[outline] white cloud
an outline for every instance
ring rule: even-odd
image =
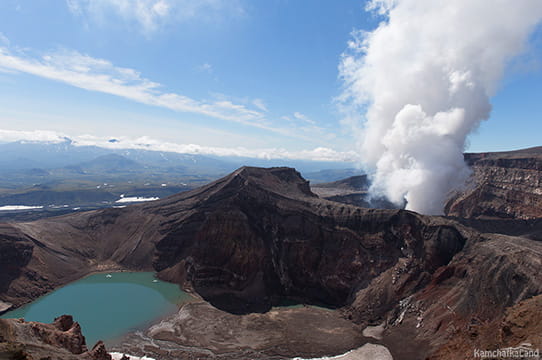
[[[0,142],[11,142],[23,140],[30,141],[38,141],[58,143],[64,141],[65,141],[65,137],[57,132],[51,131],[36,130],[34,131],[28,131],[6,130],[0,129]]]
[[[171,7],[167,2],[163,0],[158,1],[152,5],[151,11],[152,13],[157,15],[163,17],[168,15],[171,8]]]
[[[268,112],[267,106],[266,106],[265,102],[261,99],[254,99],[252,102],[254,106],[258,108],[260,110],[264,112]]]
[[[371,0],[367,2],[366,7],[366,11],[376,11],[378,14],[383,15],[387,13],[396,6],[397,0]]]
[[[213,68],[211,64],[207,63],[206,63],[199,65],[197,69],[200,71],[209,73],[210,75],[213,71]]]
[[[212,94],[210,99],[194,99],[188,96],[166,91],[163,85],[146,78],[137,70],[118,66],[105,59],[95,58],[74,50],[62,49],[39,55],[31,49],[14,46],[10,47],[8,39],[0,33],[0,71],[14,74],[23,73],[67,84],[79,88],[120,97],[144,104],[168,109],[178,112],[202,115],[212,118],[241,124],[295,139],[303,140],[316,145],[328,145],[335,135],[317,126],[315,122],[302,113],[297,112],[290,116],[277,117],[271,120],[267,117],[269,110],[264,100],[259,98],[235,98],[222,94]],[[48,135],[36,132],[37,140],[49,140]],[[209,71],[213,70],[212,65],[206,63],[200,66]],[[73,11],[77,11],[80,2],[72,2]],[[294,119],[301,120],[301,123],[293,121]],[[4,133],[4,138],[9,137]]]
[[[305,115],[299,112],[295,112],[293,115],[296,119],[300,120],[312,125],[315,125],[315,122],[311,119],[309,118]]]
[[[204,146],[196,144],[181,144],[163,141],[146,136],[134,138],[124,136],[114,137],[115,141],[111,141],[112,137],[99,137],[91,135],[68,136],[57,132],[40,130],[30,131],[0,130],[0,142],[27,141],[36,141],[58,143],[64,141],[69,138],[74,146],[95,146],[112,149],[139,149],[143,150],[205,155],[247,157],[265,159],[298,159],[320,161],[345,161],[350,162],[357,161],[357,154],[352,151],[341,152],[325,147],[319,147],[307,150],[291,151],[280,148],[250,149],[243,147],[220,147]]]
[[[162,141],[145,136],[137,138],[117,137],[115,142],[110,142],[109,139],[86,135],[72,138],[76,145],[93,145],[106,148],[119,149],[138,149],[189,154],[193,154],[223,156],[232,156],[247,157],[265,159],[297,159],[325,161],[347,161],[352,162],[357,160],[357,155],[354,151],[341,152],[325,147],[318,147],[313,149],[296,151],[292,151],[280,148],[250,149],[241,146],[237,147],[220,147],[204,146],[196,144],[180,144]]]
[[[286,129],[275,128],[269,125],[262,112],[237,104],[225,99],[219,99],[215,101],[196,100],[184,95],[169,92],[162,90],[162,85],[145,78],[134,69],[118,67],[106,60],[94,58],[75,51],[64,50],[50,53],[41,57],[33,57],[21,52],[13,53],[6,47],[0,47],[0,70],[21,72],[61,82],[87,90],[100,92],[121,97],[145,104],[169,109],[175,111],[203,115],[218,119],[240,123],[262,129],[289,136],[294,135]]]
[[[249,100],[245,98],[239,103],[235,103],[226,96],[221,94],[213,100],[197,100],[181,94],[167,92],[162,85],[145,78],[136,70],[116,66],[107,60],[92,57],[73,50],[65,49],[48,53],[42,56],[31,56],[29,50],[17,50],[13,51],[7,46],[0,46],[0,72],[21,72],[60,82],[86,90],[99,92],[117,96],[144,104],[168,109],[178,112],[189,113],[207,116],[213,118],[242,124],[292,138],[313,141],[320,130],[315,126],[313,121],[304,116],[304,121],[311,124],[311,128],[292,128],[292,126],[274,126],[264,115],[267,110],[265,103],[260,99]]]
[[[0,33],[0,44],[7,45],[9,46],[10,44],[10,42],[8,38],[1,32]]]
[[[119,18],[128,23],[132,22],[138,25],[147,34],[154,32],[162,26],[172,22],[182,22],[196,17],[199,21],[203,19],[212,19],[229,15],[237,15],[245,13],[238,0],[65,0],[69,10],[75,15],[102,25],[108,21],[115,21]]]

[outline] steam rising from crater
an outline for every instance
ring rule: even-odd
[[[366,9],[377,12],[386,19],[372,32],[355,31],[340,65],[340,75],[344,83],[344,91],[339,100],[347,115],[346,121],[359,130],[358,134],[360,155],[370,170],[374,171],[372,193],[385,196],[399,205],[406,200],[408,209],[427,214],[441,214],[447,194],[464,184],[469,172],[462,155],[468,134],[490,115],[491,107],[489,98],[494,93],[508,60],[524,51],[530,34],[542,18],[542,0],[371,0]]]

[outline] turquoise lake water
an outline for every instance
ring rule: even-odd
[[[193,299],[190,295],[180,290],[178,285],[156,280],[153,273],[119,272],[121,273],[111,273],[109,278],[105,273],[92,275],[65,286],[20,308],[4,314],[1,318],[23,318],[27,321],[52,322],[54,318],[64,314],[73,315],[74,320],[80,323],[89,349],[99,340],[103,340],[107,344],[112,344],[121,336],[131,331],[144,328],[160,318],[172,313],[177,309],[178,305]]]

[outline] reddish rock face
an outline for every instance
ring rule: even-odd
[[[466,218],[493,217],[511,219],[532,219],[542,217],[542,148],[533,148],[514,152],[494,153],[466,154],[465,159],[472,169],[473,173],[466,190],[454,196],[445,207],[448,215]]]
[[[36,338],[46,344],[63,348],[74,354],[80,354],[87,351],[87,349],[84,336],[82,335],[80,325],[74,321],[71,315],[63,315],[55,319],[53,323],[49,325],[33,322],[29,323],[33,331]]]
[[[111,355],[107,352],[105,345],[102,341],[98,341],[95,345],[88,353],[91,359],[96,360],[112,360],[112,359]],[[127,358],[126,356],[127,360],[130,360]]]
[[[451,339],[439,348],[429,359],[432,360],[462,360],[468,358],[472,358],[474,349],[485,350],[490,350],[501,349],[510,347],[515,348],[523,347],[525,349],[542,349],[542,294],[527,300],[523,301],[507,309],[504,313],[497,316],[490,321],[472,321],[468,326],[468,330]]]
[[[0,319],[0,356],[4,350],[7,358],[34,359],[49,358],[49,357],[61,359],[111,360],[111,356],[107,352],[102,342],[98,342],[91,351],[88,351],[79,324],[73,321],[72,315],[62,315],[54,320],[53,324],[46,324],[35,322],[26,322],[21,319]]]

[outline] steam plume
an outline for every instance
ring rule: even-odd
[[[366,8],[377,12],[386,19],[372,32],[355,31],[348,50],[344,55],[339,68],[345,89],[339,100],[349,112],[348,119],[358,125],[362,123],[359,139],[361,156],[370,169],[374,170],[372,193],[386,196],[392,201],[399,204],[406,200],[408,209],[428,214],[441,214],[448,193],[463,184],[469,173],[462,156],[468,134],[490,115],[491,108],[489,97],[494,93],[508,61],[524,50],[530,34],[542,18],[542,0],[371,0]]]

